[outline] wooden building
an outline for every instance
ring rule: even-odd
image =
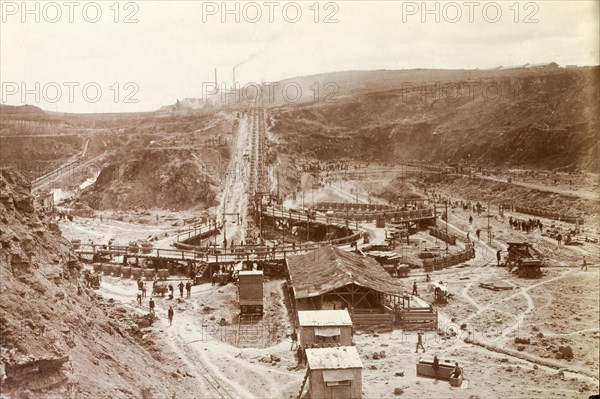
[[[322,348],[306,349],[306,355],[308,366],[309,392],[311,398],[346,399],[360,399],[362,396],[362,370],[363,366],[356,348],[352,346],[342,347]]]
[[[243,314],[263,314],[263,271],[257,271],[254,270],[250,271],[239,271],[239,281],[238,292],[240,311]]]
[[[347,310],[319,310],[315,311],[298,311],[299,331],[299,342],[304,348],[309,347],[313,344],[321,345],[324,344],[338,344],[344,346],[352,346],[352,320]]]
[[[40,203],[45,211],[49,212],[53,210],[55,206],[54,195],[53,191],[51,189],[50,191],[46,191],[42,193],[39,197],[39,199]]]
[[[296,312],[304,310],[329,310],[348,309],[354,324],[356,328],[379,326],[393,327],[394,319],[393,307],[386,306],[389,297],[400,296],[403,291],[402,287],[398,281],[392,279],[379,263],[371,258],[342,250],[331,245],[327,245],[304,255],[287,258],[287,266],[291,299]]]

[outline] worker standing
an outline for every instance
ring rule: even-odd
[[[412,291],[412,295],[414,296],[418,296],[417,283],[418,282],[414,281]]]
[[[298,338],[296,330],[293,330],[290,336],[292,343],[291,341],[291,346],[290,350],[294,350],[295,349],[293,348],[298,346],[297,342]]]
[[[582,267],[581,265],[581,270],[584,270],[585,267],[585,271],[588,271],[588,268],[585,256],[583,259]]]
[[[297,355],[298,362],[297,367],[303,366],[305,364],[304,355],[305,357],[304,349],[302,346],[298,346],[296,353]]]
[[[187,294],[186,298],[187,297],[188,299],[191,298],[191,294],[192,282],[190,281],[188,281],[185,286],[186,288]]]
[[[174,310],[173,310],[172,306],[170,306],[168,312],[168,316],[169,324],[171,327],[174,314]]]
[[[434,374],[435,380],[438,380],[439,362],[437,355],[435,355],[433,361],[432,367],[434,371]]]
[[[419,348],[423,349],[423,352],[425,352],[425,349],[423,345],[422,337],[422,333],[420,332],[418,332],[417,335],[417,340],[416,349],[415,353],[418,353]]]
[[[498,250],[496,255],[497,259],[497,265],[500,266],[501,256],[501,250]]]
[[[155,304],[153,298],[151,297],[149,301],[149,305],[150,313],[153,315],[155,315]]]
[[[459,366],[458,362],[455,362],[455,367],[451,375],[451,378],[459,378],[462,373],[462,372]]]

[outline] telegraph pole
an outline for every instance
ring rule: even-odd
[[[445,217],[446,221],[445,230],[447,238],[448,238],[448,217],[449,219],[448,210],[448,198],[446,198],[445,209]],[[448,254],[448,243],[446,240],[446,254]]]
[[[488,200],[488,211],[487,220],[488,238],[488,245],[492,246],[491,245],[492,243],[491,232],[490,220],[491,214],[490,203]]]
[[[260,203],[258,204],[259,210],[259,224],[260,234],[261,242],[263,237],[262,226],[262,204]]]
[[[217,246],[217,225],[216,210],[215,212],[213,221],[214,225],[214,243],[215,249]]]
[[[307,241],[309,241],[310,224],[309,216],[307,213]]]
[[[226,232],[226,224],[227,220],[226,222],[225,212],[223,215],[223,228],[224,230],[223,235],[225,243],[227,241]]]
[[[445,210],[446,220],[446,224],[445,226],[446,230],[445,232],[447,236],[448,232],[448,199],[447,197],[445,204]]]
[[[285,239],[286,231],[287,227],[284,214],[282,210],[282,218],[283,222],[282,231],[282,242],[285,246]]]

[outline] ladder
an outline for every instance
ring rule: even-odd
[[[307,370],[303,380],[302,383],[301,387],[298,394],[297,399],[300,399],[304,390],[306,383],[309,377],[310,370],[308,367]]]

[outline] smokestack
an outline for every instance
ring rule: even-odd
[[[217,70],[217,68],[215,68],[214,71],[215,79],[214,84],[215,82],[215,87],[218,88]]]

